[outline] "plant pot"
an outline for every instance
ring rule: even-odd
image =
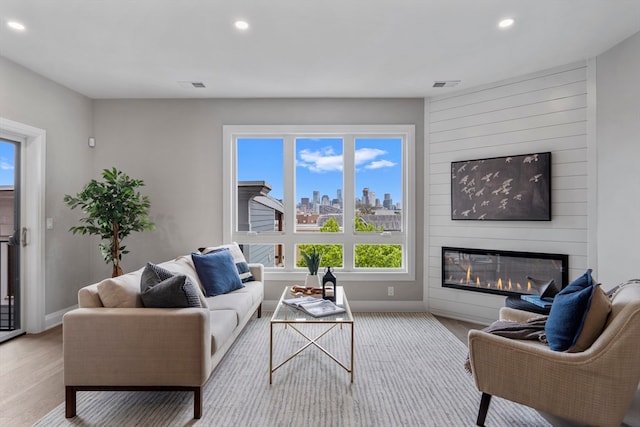
[[[315,288],[320,287],[320,277],[319,275],[315,275],[307,274],[306,278],[305,279],[305,287],[313,287]]]

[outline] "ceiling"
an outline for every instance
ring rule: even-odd
[[[415,97],[436,96],[596,56],[640,30],[640,0],[107,0],[0,0],[0,55],[91,98],[331,97]],[[461,80],[454,88],[432,88],[434,81],[442,80]],[[506,31],[496,28],[499,19],[512,16],[516,23]],[[251,25],[245,33],[234,29],[233,22],[241,17]],[[9,19],[24,23],[26,30],[19,32],[6,27]],[[186,87],[179,82],[203,82],[207,88]]]

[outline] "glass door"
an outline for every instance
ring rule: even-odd
[[[19,143],[8,139],[0,138],[0,341],[10,332],[20,329],[20,281],[19,260],[21,236],[19,208],[19,164]]]

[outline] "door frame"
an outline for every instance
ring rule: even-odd
[[[21,196],[20,205],[21,227],[26,227],[26,246],[20,245],[21,328],[19,333],[38,333],[45,330],[45,232],[46,137],[46,131],[38,128],[5,118],[0,116],[0,134],[10,139],[18,137],[21,142],[20,147],[21,168],[20,172]]]

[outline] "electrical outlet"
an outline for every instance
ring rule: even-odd
[[[394,296],[394,287],[390,286],[388,288],[388,296]]]

